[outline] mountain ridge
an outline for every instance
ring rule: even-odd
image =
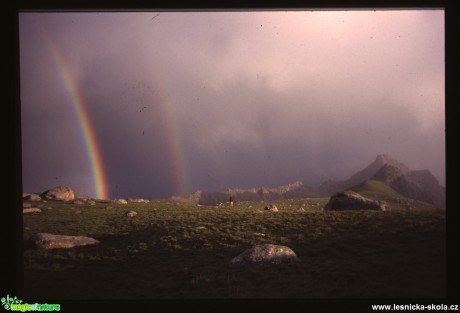
[[[327,197],[344,190],[352,188],[368,180],[376,180],[384,183],[403,196],[433,204],[441,207],[445,207],[445,187],[441,186],[438,181],[429,170],[411,170],[404,164],[392,158],[386,154],[378,154],[374,161],[361,170],[352,175],[347,180],[334,180],[330,179],[325,181],[317,187],[306,186],[301,181],[297,181],[290,184],[269,188],[262,187],[245,189],[239,188],[231,188],[226,191],[212,192],[211,193],[200,191],[195,192],[193,196],[197,203],[202,204],[215,204],[220,202],[224,203],[228,201],[229,197],[233,197],[240,201],[267,201],[294,198]]]

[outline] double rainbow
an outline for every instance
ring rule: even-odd
[[[61,52],[50,42],[49,46],[59,71],[61,77],[72,101],[72,106],[76,114],[90,163],[96,197],[100,199],[109,199],[109,191],[104,168],[102,155],[98,144],[97,137],[86,109],[84,98],[72,73],[70,68]],[[172,102],[170,98],[158,82],[154,80],[153,85],[157,91],[157,112],[165,122],[165,132],[168,145],[167,150],[168,150],[172,176],[176,195],[183,196],[190,192],[189,177],[186,165],[186,160],[179,129],[178,123],[174,117]]]

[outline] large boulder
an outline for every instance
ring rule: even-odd
[[[334,211],[353,210],[374,210],[385,211],[387,207],[385,201],[378,201],[374,200],[364,197],[357,193],[352,191],[347,191],[334,194],[324,208],[326,210]]]
[[[273,264],[277,264],[293,262],[298,262],[299,260],[297,256],[291,248],[284,246],[269,244],[263,244],[254,246],[246,250],[239,255],[235,257],[231,260],[231,264],[238,265],[245,265],[267,263]]]
[[[75,199],[75,195],[73,191],[68,187],[64,186],[58,186],[43,192],[41,196],[46,199],[59,200],[73,200]]]
[[[78,236],[56,235],[47,233],[39,233],[31,237],[31,239],[38,248],[45,249],[72,248],[78,246],[82,246],[95,244],[99,244],[99,241],[95,239],[90,237]]]

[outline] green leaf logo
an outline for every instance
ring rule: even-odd
[[[16,296],[13,298],[9,297],[8,293],[6,297],[7,298],[1,298],[1,303],[5,310],[10,310],[12,304],[21,304],[22,302],[22,300],[19,300]]]

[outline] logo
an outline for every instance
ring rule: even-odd
[[[1,298],[1,304],[5,310],[25,312],[28,311],[60,311],[60,305],[58,304],[40,304],[36,303],[34,304],[22,303],[23,301],[18,299],[16,296],[13,298],[8,295],[7,294],[6,298]]]

